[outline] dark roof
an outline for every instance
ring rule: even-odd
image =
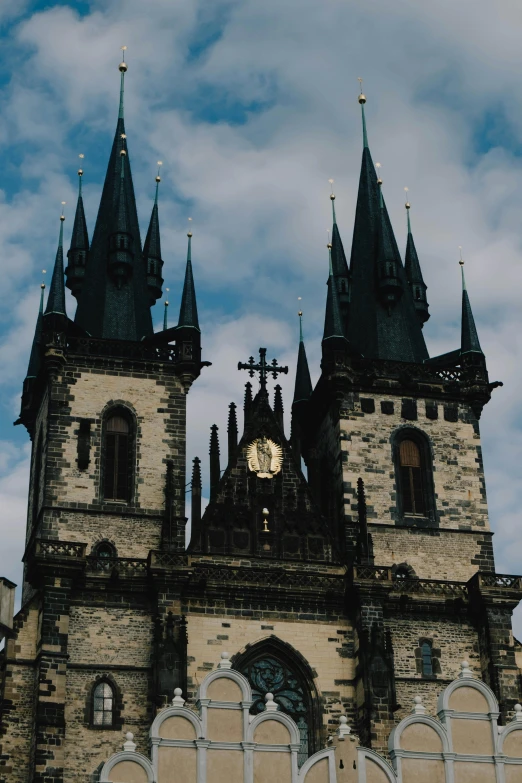
[[[141,250],[141,243],[129,155],[125,139],[125,127],[122,110],[120,110],[108,166],[85,274],[85,279],[78,301],[75,322],[92,336],[113,339],[136,341],[152,336],[153,331],[146,277],[146,272]],[[132,272],[127,281],[119,286],[109,273],[108,257],[109,237],[124,225],[126,233],[131,236],[134,256]],[[122,158],[125,158],[125,177],[121,178]],[[126,149],[127,155],[119,155],[122,149]]]
[[[408,227],[407,242],[405,256],[405,270],[407,279],[411,283],[424,284],[421,268],[411,230],[409,211],[408,214]]]
[[[334,202],[332,196],[333,227],[332,225],[332,266],[334,277],[344,277],[348,278],[349,273],[348,269],[348,265],[336,219]]]
[[[428,356],[421,328],[416,315],[412,296],[406,277],[384,200],[381,211],[379,204],[379,190],[374,166],[369,149],[366,145],[363,150],[350,265],[350,310],[347,337],[352,347],[366,357],[371,358],[416,362],[423,362]],[[390,307],[385,307],[377,295],[377,265],[381,251],[395,260],[398,279],[403,291],[399,299]]]
[[[63,250],[63,220],[61,217],[60,222],[60,227],[59,240],[47,303],[45,311],[45,315],[55,314],[66,316],[64,271]]]
[[[191,237],[189,235],[188,244],[186,270],[181,302],[178,327],[192,327],[199,330],[199,326],[196,297],[193,276],[191,258]]]
[[[41,290],[40,301],[39,308],[30,356],[26,378],[27,379],[37,377],[40,368],[41,360],[41,343],[43,319],[43,306],[45,285],[42,283]]]
[[[293,403],[304,401],[309,399],[312,393],[312,385],[305,347],[302,338],[299,343],[298,355],[296,373]]]
[[[158,189],[156,186],[156,196],[152,210],[151,216],[144,244],[143,252],[143,256],[146,260],[148,258],[161,259],[161,247],[159,225],[158,203],[157,199],[158,193]]]
[[[88,233],[84,209],[81,185],[82,180],[80,176],[79,181],[79,191],[76,209],[71,238],[70,247],[71,250],[89,250],[89,242]]]
[[[323,337],[323,341],[333,337],[345,337],[337,289],[333,275],[332,262],[332,257],[331,248],[329,248],[329,267],[330,271],[329,275]]]
[[[465,282],[463,266],[461,266],[462,272],[462,282],[463,286],[462,297],[462,312],[461,335],[461,353],[475,352],[479,353],[483,353],[481,348],[475,323]]]

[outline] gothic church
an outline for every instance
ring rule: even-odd
[[[496,574],[481,453],[479,419],[496,383],[490,382],[463,276],[461,345],[447,355],[429,357],[422,328],[430,316],[424,280],[409,223],[403,264],[368,144],[364,95],[358,96],[363,118],[363,151],[351,254],[347,260],[336,217],[334,199],[320,379],[313,389],[301,332],[290,435],[284,434],[282,389],[269,386],[284,371],[264,348],[239,368],[248,372],[242,415],[230,404],[226,464],[222,463],[217,427],[210,428],[210,502],[202,514],[200,460],[191,465],[191,538],[186,544],[186,398],[205,365],[192,264],[190,233],[178,324],[154,333],[150,308],[162,295],[162,261],[157,190],[145,242],[141,242],[124,120],[123,84],[127,66],[122,62],[120,109],[94,232],[89,238],[80,185],[69,250],[64,260],[63,219],[48,299],[42,294],[18,421],[30,433],[32,452],[21,610],[13,617],[1,616],[5,645],[1,658],[0,780],[9,783],[177,783],[233,783],[414,780],[393,739],[412,711],[425,731],[441,732],[454,712],[506,734],[502,751],[496,743],[487,756],[506,778],[465,776],[455,739],[439,751],[423,740],[413,756],[442,764],[428,781],[522,780],[522,736],[518,703],[522,696],[520,648],[512,634],[511,614],[522,596],[522,577]],[[461,758],[489,773],[479,747]],[[78,302],[74,322],[66,315],[66,286]],[[0,580],[0,597],[10,606],[14,584]],[[439,695],[470,691],[459,707]],[[480,696],[487,708],[474,710]]]

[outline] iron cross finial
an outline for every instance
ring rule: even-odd
[[[260,378],[260,387],[262,391],[266,391],[266,382],[268,374],[272,374],[273,378],[276,379],[279,373],[288,374],[288,367],[279,367],[276,359],[273,359],[270,365],[267,364],[266,359],[266,348],[259,348],[260,359],[257,365],[254,359],[251,355],[247,363],[238,362],[238,370],[244,369],[249,372],[250,377],[253,377],[256,372],[259,372]]]

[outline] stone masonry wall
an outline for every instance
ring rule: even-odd
[[[408,401],[417,404],[407,406],[409,417],[415,409],[415,418],[405,418],[401,398],[351,395],[341,413],[341,445],[343,453],[343,473],[346,515],[356,515],[356,483],[359,476],[363,477],[365,485],[368,521],[376,523],[399,523],[396,498],[397,491],[392,454],[392,436],[401,427],[415,428],[426,435],[431,446],[437,523],[443,528],[489,530],[486,494],[478,423],[468,407],[461,405],[450,408],[432,400]],[[426,415],[427,405],[430,415],[438,418],[430,418]],[[364,412],[363,407],[367,410],[374,408],[374,412]],[[447,417],[459,419],[450,422]],[[394,411],[387,414],[383,410]]]

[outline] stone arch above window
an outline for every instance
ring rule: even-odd
[[[102,462],[101,493],[104,500],[115,501],[126,503],[130,502],[133,497],[135,454],[135,438],[136,428],[134,415],[128,408],[119,405],[108,408],[104,413],[102,429]]]
[[[395,468],[397,495],[397,512],[399,524],[410,524],[425,526],[436,524],[436,516],[432,461],[430,443],[427,437],[420,430],[410,427],[403,427],[394,433],[392,443],[393,457]]]
[[[321,723],[317,693],[310,668],[304,659],[291,646],[274,637],[245,648],[246,650],[232,659],[234,669],[242,673],[248,681],[252,690],[252,701],[251,714],[256,715],[265,710],[265,693],[272,693],[280,711],[290,716],[296,724],[300,733],[300,749],[298,753],[298,762],[300,767],[321,745],[320,731]]]

